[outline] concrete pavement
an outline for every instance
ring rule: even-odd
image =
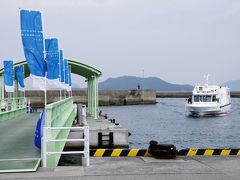
[[[121,180],[136,179],[140,180],[153,179],[173,180],[171,179],[184,180],[188,179],[195,180],[206,180],[210,179],[227,180],[236,180],[240,179],[240,158],[236,156],[221,157],[217,156],[211,157],[206,157],[201,156],[197,157],[181,157],[176,160],[157,160],[150,157],[98,157],[100,158],[95,157],[91,158],[91,164],[89,167],[75,166],[60,166],[54,169],[46,169],[40,168],[36,173],[20,173],[0,174],[0,179],[32,179],[36,180],[45,179],[69,179],[67,180],[76,179],[93,180],[98,179],[102,180],[111,179]]]

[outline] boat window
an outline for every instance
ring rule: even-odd
[[[205,102],[211,102],[211,96],[207,95],[205,95],[202,97],[202,101]]]
[[[212,96],[208,95],[204,95],[198,96],[200,95],[195,95],[194,98],[194,102],[211,102],[212,100]],[[215,98],[216,100],[216,95]]]
[[[199,96],[197,95],[195,96],[194,97],[194,102],[199,102]]]
[[[208,96],[203,96],[202,100],[204,101],[202,102],[207,102],[207,98],[206,97]]]
[[[213,95],[212,101],[215,102],[217,101],[216,95]]]

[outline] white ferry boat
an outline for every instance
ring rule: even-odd
[[[186,103],[186,110],[189,116],[219,116],[228,114],[230,112],[231,104],[230,89],[226,87],[224,87],[213,85],[208,85],[208,79],[206,85],[201,85],[195,86],[192,93],[192,97],[189,97]]]

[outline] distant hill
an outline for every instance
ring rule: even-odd
[[[115,78],[110,78],[104,81],[99,83],[99,89],[102,90],[120,90],[137,89],[139,84],[141,89],[154,89],[158,91],[192,91],[193,87],[194,86],[188,85],[184,85],[172,84],[160,79],[161,78],[153,77],[143,78],[132,76],[123,76]]]
[[[240,91],[240,80],[230,80],[232,81],[228,81],[222,84],[222,86],[226,86],[230,88],[231,91]]]

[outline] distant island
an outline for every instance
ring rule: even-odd
[[[111,78],[99,83],[99,90],[122,90],[137,89],[139,85],[140,87],[138,88],[143,89],[153,89],[157,91],[192,91],[193,87],[194,86],[186,84],[182,85],[178,84],[173,84],[165,81],[159,78],[155,77],[150,77],[144,78],[132,76],[120,76],[122,77]]]
[[[225,86],[229,87],[231,91],[240,91],[240,80],[230,80],[232,81],[228,81],[222,84],[221,86]]]
[[[190,92],[193,90],[194,86],[187,84],[176,84],[170,83],[161,79],[157,77],[148,77],[144,78],[133,76],[121,76],[119,77],[113,78],[109,78],[105,81],[99,82],[99,90],[123,90],[138,89],[138,85],[139,85],[141,89],[152,89],[157,91],[172,92]],[[220,84],[220,86],[225,86],[229,87],[232,91],[240,91],[240,80],[231,80],[224,83]],[[73,85],[72,86],[74,90],[82,89],[86,89],[86,86],[81,88],[77,82],[73,81]]]

